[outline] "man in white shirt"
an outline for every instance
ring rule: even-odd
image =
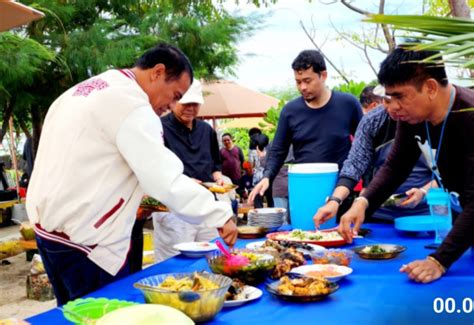
[[[186,92],[193,80],[192,66],[186,56],[177,48],[161,43],[141,56],[133,69],[110,70],[89,79],[73,87],[60,96],[51,106],[46,117],[27,198],[27,210],[30,221],[34,224],[39,250],[52,285],[59,305],[95,290],[129,273],[128,257],[132,227],[141,198],[146,194],[156,198],[188,222],[218,229],[224,240],[231,245],[235,242],[237,233],[235,224],[231,220],[232,212],[228,204],[215,201],[211,193],[183,174],[183,163],[163,145],[163,130],[159,116],[178,100]]]

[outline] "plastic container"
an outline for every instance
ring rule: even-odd
[[[326,198],[332,194],[336,184],[338,176],[338,165],[331,163],[314,163],[312,164],[295,164],[290,166],[288,175],[289,185],[289,204],[290,208],[291,224],[295,229],[310,230],[314,229],[314,223],[312,218],[318,209],[325,204]],[[323,229],[332,228],[336,226],[336,219],[335,217],[320,226]]]
[[[83,324],[87,321],[97,320],[106,314],[117,309],[130,306],[137,305],[135,302],[124,301],[115,299],[97,298],[80,298],[65,304],[62,308],[64,317],[68,320],[76,324]]]
[[[430,208],[430,212],[433,219],[433,223],[435,224],[435,243],[439,244],[442,243],[451,229],[452,225],[451,204],[449,193],[440,188],[432,188],[428,190],[427,198],[427,202]]]

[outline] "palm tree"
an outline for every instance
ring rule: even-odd
[[[436,50],[441,52],[425,60],[438,60],[459,67],[470,69],[474,69],[474,21],[468,19],[444,17],[423,16],[415,15],[369,15],[365,20],[372,23],[387,24],[392,25],[394,29],[402,30],[416,33],[415,36],[409,36],[424,42],[422,43],[413,43],[413,49],[418,50]],[[474,79],[474,77],[471,73],[471,79]]]

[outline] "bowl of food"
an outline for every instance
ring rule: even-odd
[[[389,259],[394,258],[402,252],[406,250],[406,247],[400,245],[388,244],[376,244],[372,245],[357,246],[353,248],[354,252],[362,258],[367,259]]]
[[[203,322],[211,319],[222,309],[227,291],[232,282],[230,278],[221,275],[206,273],[173,273],[152,276],[142,279],[134,284],[135,288],[141,290],[147,303],[160,304],[175,308],[183,312],[196,322]]]
[[[322,251],[310,252],[311,258],[314,264],[332,264],[345,266],[349,266],[352,260],[354,254],[351,250],[343,249],[329,249]]]
[[[207,259],[210,269],[215,273],[224,275],[242,280],[245,284],[257,284],[264,281],[268,274],[276,266],[276,258],[270,254],[256,252],[248,250],[232,250],[232,255],[239,256],[244,256],[250,261],[244,265],[233,265],[229,263],[227,257],[220,252],[216,251],[208,255]]]

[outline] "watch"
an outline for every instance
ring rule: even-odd
[[[330,201],[334,201],[338,203],[338,205],[341,205],[343,201],[343,200],[335,196],[328,196],[326,199],[326,203],[328,203]]]

